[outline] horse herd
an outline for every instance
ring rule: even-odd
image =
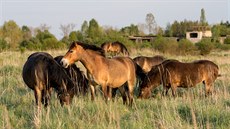
[[[105,52],[112,51],[113,43],[106,43],[99,47],[79,42],[73,42],[67,52],[64,56],[58,56],[54,58],[49,54],[44,52],[37,52],[30,55],[24,65],[22,75],[25,84],[34,91],[35,99],[39,109],[43,103],[45,107],[49,105],[50,97],[53,89],[57,92],[57,96],[60,101],[61,105],[70,104],[75,94],[76,95],[86,95],[89,87],[91,92],[91,99],[94,100],[95,96],[95,86],[100,84],[106,102],[110,99],[114,98],[117,89],[121,93],[124,104],[132,105],[134,96],[134,88],[138,85],[139,93],[137,98],[147,98],[151,97],[151,91],[158,86],[162,84],[163,86],[163,95],[167,94],[169,89],[171,88],[173,97],[175,96],[177,87],[182,87],[186,88],[193,87],[202,81],[205,85],[205,90],[206,96],[212,92],[213,84],[219,75],[219,69],[217,65],[211,61],[207,60],[199,60],[189,63],[184,63],[177,60],[172,60],[166,59],[162,56],[147,57],[143,56],[135,57],[134,59],[130,58],[126,47],[122,43],[114,42],[116,45],[116,53],[123,53],[125,56],[117,56],[110,58],[106,57]],[[86,77],[75,64],[76,61],[80,61],[86,69]]]

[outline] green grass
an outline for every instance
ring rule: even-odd
[[[202,84],[197,85],[195,88],[185,89],[178,89],[176,98],[171,97],[171,90],[169,96],[163,97],[159,95],[163,87],[158,87],[153,93],[154,97],[146,100],[140,100],[135,98],[133,108],[122,104],[122,100],[119,96],[112,102],[105,103],[101,95],[97,96],[93,103],[90,99],[90,94],[86,97],[74,97],[73,101],[71,106],[61,107],[55,93],[52,95],[51,104],[47,109],[42,108],[40,116],[37,113],[33,91],[28,88],[23,82],[21,74],[23,65],[27,58],[32,53],[30,50],[23,53],[17,52],[8,52],[0,53],[0,127],[4,128],[27,129],[35,128],[48,129],[60,129],[64,128],[73,129],[80,129],[84,128],[91,129],[133,129],[172,128],[184,128],[188,129],[199,128],[206,128],[225,129],[230,128],[230,72],[230,63],[229,58],[230,52],[218,53],[211,53],[210,56],[182,56],[164,55],[168,58],[172,58],[184,61],[190,61],[198,59],[208,59],[216,62],[219,66],[222,77],[218,78],[214,87],[215,92],[210,97],[204,97],[204,88]],[[65,51],[48,51],[51,55],[55,56],[66,53]],[[140,54],[151,56],[155,53],[151,51],[144,52]],[[134,56],[141,53],[140,52],[132,53],[132,57],[136,57]]]

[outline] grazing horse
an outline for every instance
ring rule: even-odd
[[[146,99],[150,97],[153,89],[154,89],[160,85],[161,83],[162,85],[162,74],[160,70],[163,69],[160,67],[162,67],[169,62],[174,61],[178,61],[176,60],[166,60],[164,61],[160,64],[152,67],[152,68],[146,75],[142,81],[144,82],[140,85],[140,89],[139,96],[138,98],[142,98]]]
[[[72,99],[74,95],[74,94],[78,96],[81,94],[84,96],[85,96],[88,90],[88,81],[82,71],[80,71],[80,69],[74,64],[70,65],[69,67],[65,68],[64,68],[67,74],[70,78],[75,84],[75,87],[73,87],[67,86],[68,93],[70,94],[70,99]],[[60,62],[63,57],[64,56],[58,56],[54,58],[56,62],[60,65],[61,65]]]
[[[37,52],[30,55],[24,65],[22,73],[22,76],[25,83],[30,89],[34,90],[35,100],[36,98],[36,103],[38,106],[38,108],[41,108],[41,102],[46,107],[48,106],[51,94],[52,88],[56,90],[58,94],[58,98],[60,99],[61,105],[65,104],[69,105],[69,94],[67,90],[66,86],[69,86],[74,87],[74,84],[67,75],[63,68],[56,62],[50,54],[42,52]]]
[[[175,96],[177,87],[189,88],[195,86],[202,81],[205,86],[205,94],[206,96],[212,92],[212,86],[214,82],[219,75],[218,74],[219,69],[217,65],[214,63],[208,60],[199,60],[189,63],[184,63],[177,61],[168,61],[164,62],[153,69],[148,73],[148,76],[150,80],[147,84],[143,84],[141,92],[141,97],[146,98],[149,94],[148,92],[157,85],[158,85],[162,82],[164,90],[163,91],[163,95],[168,93],[169,87],[170,89],[171,87],[173,96]],[[143,88],[144,87],[149,87],[147,88]],[[153,85],[152,87],[150,86]]]
[[[145,73],[149,72],[152,68],[152,67],[161,63],[166,59],[162,56],[158,55],[155,56],[151,57],[141,56],[135,57],[133,60],[143,69]]]
[[[136,81],[136,68],[135,64],[131,58],[127,57],[116,57],[109,59],[105,57],[104,50],[100,48],[93,45],[90,45],[79,42],[73,42],[70,47],[68,51],[65,55],[61,61],[63,67],[67,67],[77,61],[80,61],[84,66],[87,70],[87,75],[89,80],[91,84],[90,88],[91,90],[91,97],[93,101],[94,99],[94,94],[95,90],[94,87],[97,83],[98,84],[103,87],[102,88],[106,102],[107,102],[108,96],[111,97],[111,88],[116,88],[120,87],[124,84],[127,83],[129,93],[128,91],[129,104],[131,107],[133,100],[133,92]],[[123,98],[124,103],[126,103],[124,99]]]
[[[110,53],[114,56],[121,54],[125,56],[129,56],[129,53],[127,49],[124,44],[121,43],[117,41],[115,42],[107,42],[102,44],[101,47],[106,53]]]

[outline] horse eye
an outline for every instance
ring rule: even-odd
[[[73,53],[73,50],[68,51],[71,53]]]

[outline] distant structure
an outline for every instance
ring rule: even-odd
[[[157,37],[158,36],[130,36],[128,37],[129,39],[130,40],[137,43],[148,42],[154,42]],[[178,37],[166,37],[172,39],[176,41],[179,41],[181,39]]]
[[[210,27],[206,26],[195,26],[191,27],[191,28],[187,30],[186,35],[186,39],[190,40],[192,43],[196,43],[202,40],[202,38],[210,38],[212,37],[212,33]]]

